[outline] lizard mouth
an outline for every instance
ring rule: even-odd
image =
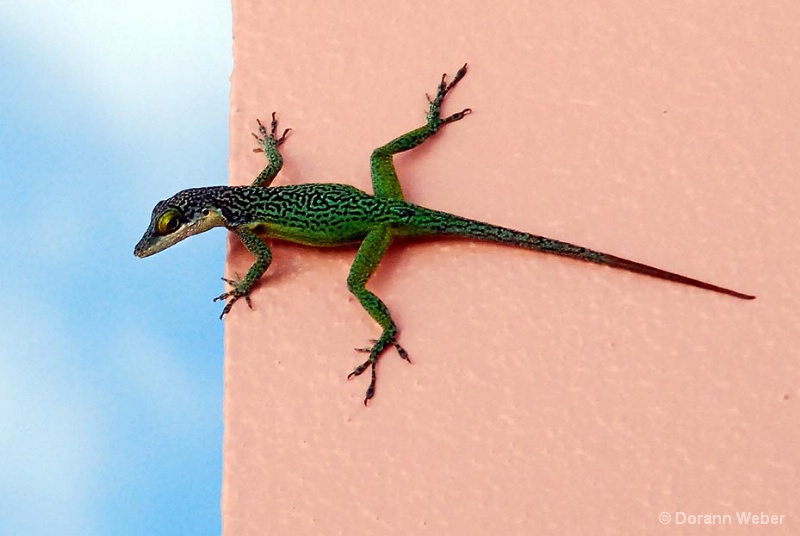
[[[199,234],[212,228],[225,225],[225,221],[217,212],[212,210],[205,216],[195,221],[182,226],[170,234],[164,235],[158,235],[150,228],[137,244],[134,249],[134,255],[140,258],[144,258],[164,250],[181,241],[193,235]]]
[[[148,257],[165,249],[189,236],[187,233],[183,236],[178,236],[178,231],[167,237],[144,236],[137,244],[134,250],[134,254],[136,257],[143,258]]]

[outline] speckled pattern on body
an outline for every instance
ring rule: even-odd
[[[250,305],[250,291],[272,262],[271,250],[265,239],[277,239],[321,247],[361,243],[347,279],[348,288],[382,329],[380,338],[363,351],[369,354],[367,360],[353,370],[348,377],[358,376],[370,368],[371,378],[364,401],[365,405],[375,395],[377,361],[385,349],[394,346],[402,358],[408,360],[408,354],[397,342],[398,329],[383,301],[364,287],[395,236],[452,236],[493,242],[570,257],[746,299],[752,296],[622,258],[564,242],[440,212],[406,202],[393,163],[393,155],[414,148],[437,133],[442,126],[462,119],[472,111],[468,108],[444,118],[440,117],[441,104],[448,93],[467,73],[465,64],[449,84],[443,74],[436,96],[430,102],[426,124],[395,139],[374,151],[370,159],[374,196],[348,185],[319,183],[274,187],[269,187],[282,166],[283,161],[278,148],[286,139],[288,129],[276,137],[277,121],[273,113],[269,131],[259,122],[260,137],[254,134],[269,163],[250,186],[219,186],[184,190],[155,206],[148,229],[134,250],[136,256],[145,257],[163,250],[188,237],[215,227],[224,227],[236,234],[256,259],[244,278],[237,281],[226,280],[233,288],[214,299],[227,301],[220,317],[224,316],[241,297]]]

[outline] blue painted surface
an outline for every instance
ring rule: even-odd
[[[218,535],[221,531],[219,500],[221,487],[223,325],[211,298],[220,292],[225,250],[223,231],[208,234],[144,261],[131,254],[157,201],[185,187],[227,183],[229,73],[232,69],[230,2],[140,1],[126,7],[103,1],[47,2],[40,0],[12,0],[0,3],[0,116],[0,198],[2,259],[0,266],[3,300],[0,323],[0,535]]]

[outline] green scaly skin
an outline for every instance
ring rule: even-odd
[[[570,257],[746,299],[755,297],[612,255],[540,236],[497,226],[425,208],[405,201],[393,162],[393,155],[412,149],[433,136],[444,126],[462,119],[472,111],[468,108],[442,119],[439,110],[447,94],[467,73],[465,64],[449,84],[443,74],[435,98],[430,98],[426,124],[393,140],[372,152],[371,169],[374,196],[344,184],[309,184],[269,187],[284,163],[278,149],[285,140],[289,129],[277,138],[277,122],[273,113],[269,132],[259,121],[260,137],[254,134],[269,163],[250,186],[219,186],[184,190],[155,206],[150,225],[135,249],[135,256],[145,257],[161,251],[190,236],[220,225],[235,233],[256,259],[243,279],[225,280],[233,288],[214,299],[227,301],[220,318],[229,312],[234,303],[243,297],[250,306],[250,292],[272,262],[271,250],[265,239],[279,239],[312,246],[323,247],[361,243],[347,279],[348,288],[383,331],[371,347],[358,349],[369,354],[367,359],[350,373],[349,379],[370,369],[371,379],[364,402],[368,403],[375,393],[376,365],[381,354],[390,346],[395,347],[402,358],[409,361],[408,353],[397,342],[398,330],[385,303],[365,287],[395,236],[418,237],[449,236],[483,240]]]

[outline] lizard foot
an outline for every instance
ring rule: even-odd
[[[429,111],[427,115],[427,121],[429,125],[435,126],[437,129],[442,125],[457,121],[463,118],[472,112],[471,108],[466,108],[445,118],[440,118],[440,110],[442,103],[449,91],[453,89],[467,73],[467,64],[464,64],[457,72],[453,79],[449,84],[446,80],[446,73],[442,75],[436,96],[432,99],[429,95],[426,94],[429,104]]]
[[[360,375],[370,368],[371,374],[371,380],[365,394],[364,404],[368,405],[369,400],[375,395],[376,373],[376,366],[380,356],[386,348],[390,345],[394,346],[401,358],[411,363],[410,357],[405,349],[397,342],[395,334],[389,333],[384,333],[379,340],[372,340],[374,346],[362,348],[356,348],[356,351],[369,353],[368,359],[363,363],[355,368],[347,377],[348,380]]]
[[[285,140],[287,135],[292,130],[289,128],[285,129],[281,136],[277,138],[277,123],[276,114],[274,111],[271,116],[270,130],[268,133],[266,128],[259,119],[256,120],[259,126],[260,137],[256,133],[251,133],[261,147],[253,150],[255,152],[266,152],[271,149],[275,149],[281,145]]]
[[[250,288],[245,288],[245,285],[242,279],[237,275],[237,279],[233,280],[223,277],[222,280],[232,286],[234,288],[214,298],[213,301],[228,300],[220,316],[220,320],[230,311],[234,303],[241,298],[244,298],[249,308],[252,309],[252,305],[250,297]]]

